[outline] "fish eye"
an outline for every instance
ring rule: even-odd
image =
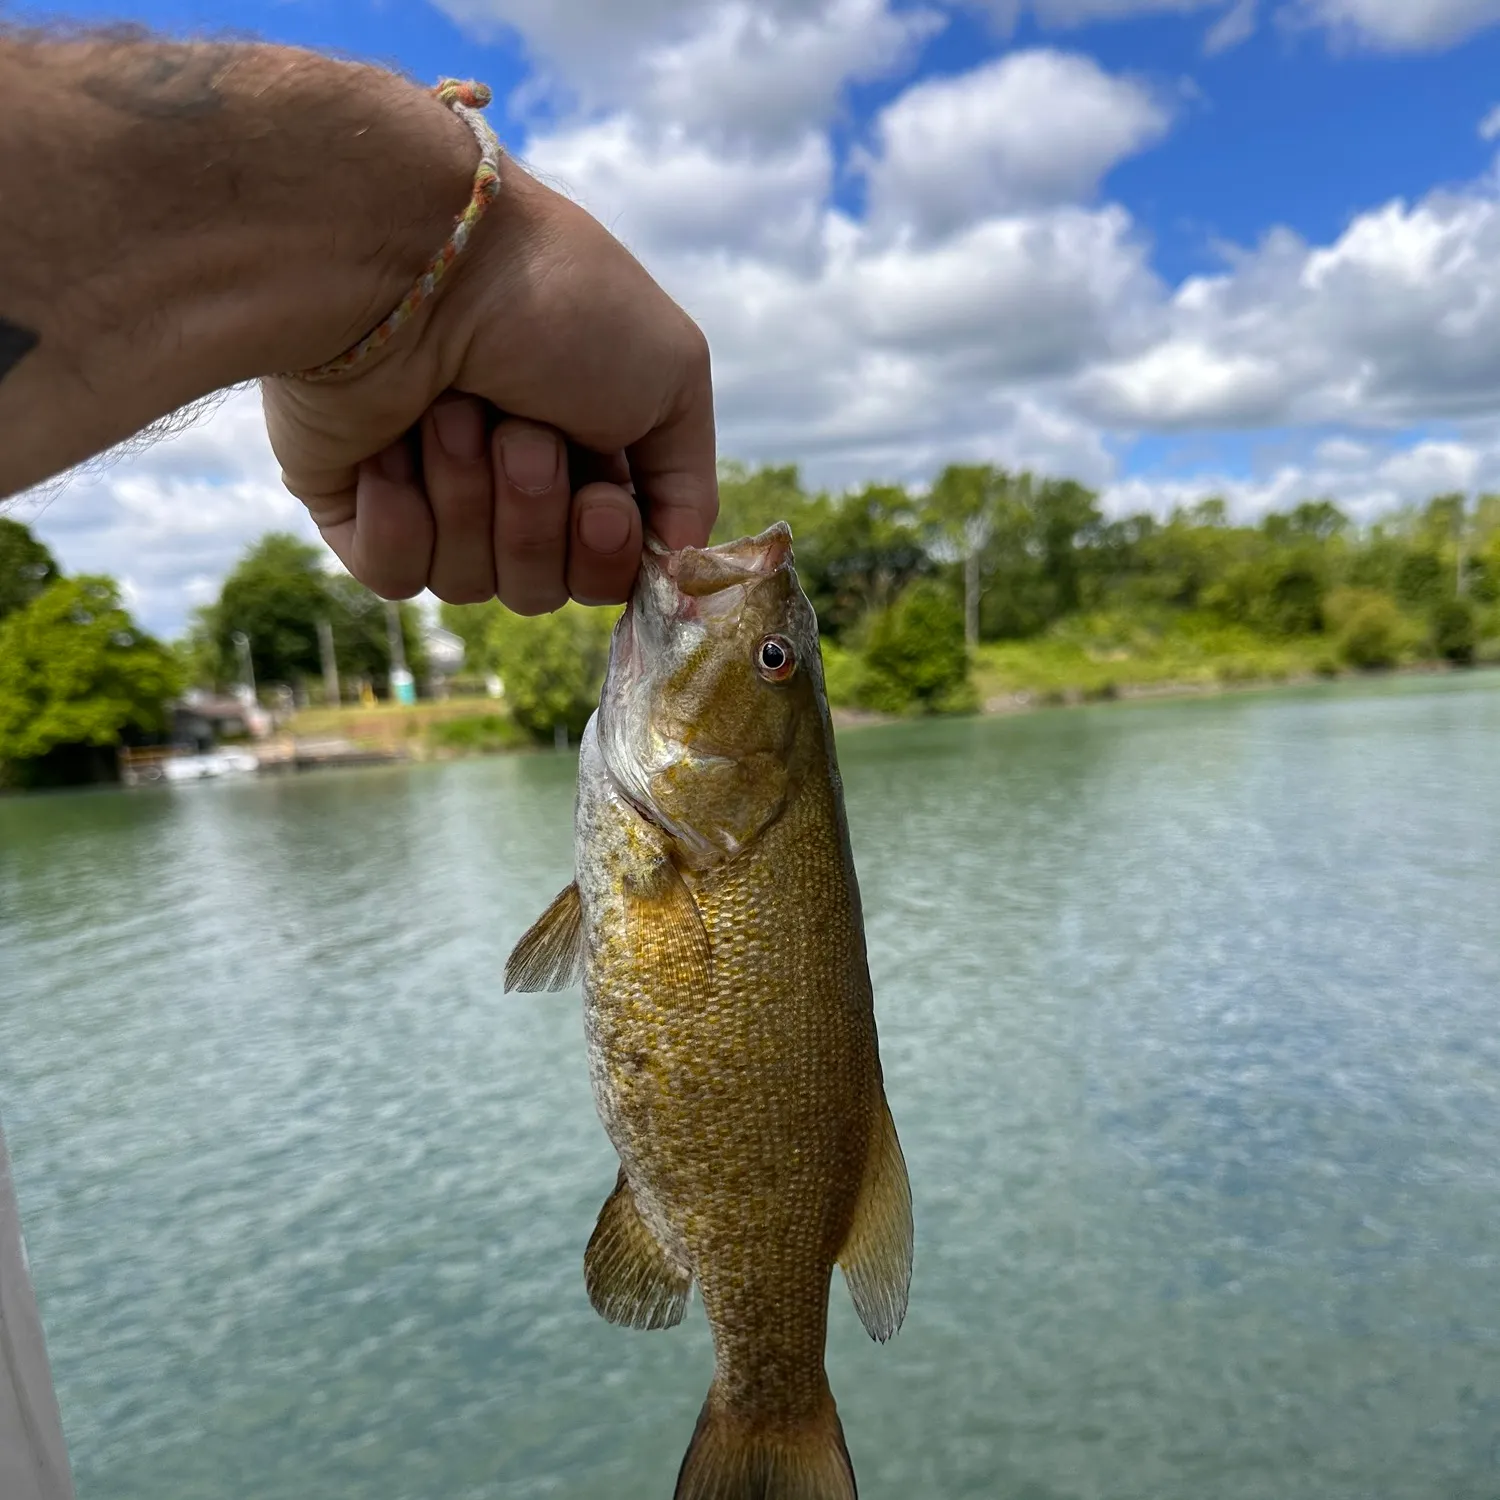
[[[794,647],[788,639],[779,635],[768,635],[761,640],[756,652],[756,663],[759,673],[766,680],[774,683],[786,681],[796,670],[796,656]]]

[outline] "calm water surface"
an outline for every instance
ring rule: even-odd
[[[866,1500],[1500,1500],[1500,685],[1493,676],[847,733],[842,746],[891,1097],[915,1183],[919,1242],[910,1318],[892,1346],[870,1345],[836,1283],[829,1366]],[[672,1334],[632,1334],[598,1321],[583,1294],[581,1253],[615,1169],[589,1098],[577,995],[505,998],[499,980],[509,947],[570,875],[571,760],[542,756],[306,779],[0,803],[0,1088],[82,1500],[665,1500],[711,1373],[701,1308]]]

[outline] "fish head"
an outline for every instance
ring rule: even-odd
[[[794,573],[790,528],[780,522],[760,535],[715,547],[671,552],[649,546],[631,601],[616,628],[599,716],[600,748],[612,780],[637,811],[668,834],[688,866],[705,867],[737,854],[777,818],[804,772],[806,730],[827,722],[816,617]]]

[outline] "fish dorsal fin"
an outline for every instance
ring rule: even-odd
[[[710,981],[712,970],[711,944],[694,898],[677,866],[665,856],[626,880],[627,916],[633,946],[651,972],[677,986],[700,987]]]
[[[583,948],[582,909],[576,882],[563,890],[517,944],[506,965],[505,991],[534,992],[565,989],[577,981],[582,970]]]
[[[869,1335],[882,1343],[899,1329],[906,1311],[913,1259],[914,1231],[911,1194],[906,1167],[888,1105],[882,1097],[865,1167],[863,1184],[851,1230],[839,1258],[855,1307]]]
[[[690,1273],[674,1264],[642,1218],[627,1178],[622,1168],[615,1188],[602,1209],[585,1255],[585,1281],[592,1306],[605,1320],[642,1330],[670,1328],[683,1320],[691,1285]]]

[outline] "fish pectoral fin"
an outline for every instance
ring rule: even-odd
[[[582,970],[583,934],[581,902],[576,882],[561,892],[517,944],[507,962],[505,974],[505,992],[516,990],[527,993],[565,989],[577,981]]]
[[[893,1336],[903,1321],[907,1305],[913,1260],[914,1234],[911,1192],[905,1162],[888,1105],[882,1098],[878,1122],[870,1144],[862,1188],[851,1230],[838,1259],[857,1311],[869,1335],[881,1343]]]
[[[679,869],[665,857],[626,882],[627,918],[633,944],[655,973],[683,986],[702,986],[712,977],[712,948],[696,902]]]
[[[644,1330],[661,1329],[677,1325],[684,1316],[691,1285],[691,1274],[674,1264],[642,1218],[627,1178],[622,1168],[615,1189],[603,1206],[585,1254],[585,1281],[592,1306],[609,1322]]]

